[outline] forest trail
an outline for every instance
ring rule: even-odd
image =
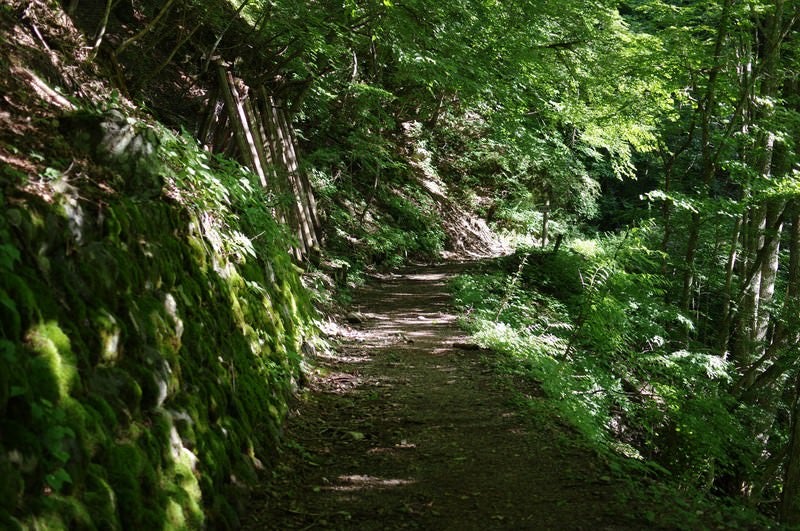
[[[317,359],[325,374],[314,378],[304,400],[298,402],[287,424],[287,439],[293,442],[283,451],[274,478],[253,493],[244,529],[452,529],[456,530],[517,529],[637,529],[631,507],[624,508],[619,492],[622,485],[613,480],[595,454],[578,446],[574,433],[548,419],[527,418],[512,401],[512,392],[484,358],[493,354],[471,348],[457,324],[447,287],[450,277],[474,265],[450,263],[370,279],[365,287],[355,291],[352,305],[365,319],[344,333],[336,356]]]

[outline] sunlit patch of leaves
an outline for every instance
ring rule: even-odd
[[[692,322],[673,306],[663,301],[668,286],[658,271],[661,255],[645,250],[653,226],[646,224],[625,234],[570,241],[558,255],[534,251],[522,282],[513,283],[504,271],[459,277],[453,284],[457,302],[465,314],[463,321],[480,344],[503,355],[499,363],[503,370],[536,381],[563,417],[601,447],[640,459],[648,466],[668,468],[675,477],[689,484],[702,485],[709,472],[744,466],[742,456],[755,455],[741,416],[732,408],[727,389],[735,370],[725,358],[718,355],[679,347],[681,334]]]

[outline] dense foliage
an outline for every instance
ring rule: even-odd
[[[572,237],[571,243],[520,268],[520,279],[502,275],[492,282],[513,284],[479,320],[479,336],[521,357],[591,438],[612,440],[623,451],[672,474],[679,484],[739,498],[791,523],[798,519],[796,417],[798,252],[797,181],[798,92],[797,3],[786,0],[690,3],[645,0],[625,2],[398,2],[350,3],[344,8],[314,3],[321,13],[303,31],[327,27],[325,46],[305,56],[309,85],[299,117],[316,170],[331,182],[346,178],[334,193],[370,197],[369,188],[398,167],[394,147],[400,144],[438,173],[460,199],[491,219],[515,241],[539,245]],[[592,233],[594,217],[619,233],[592,239],[575,239],[582,230]],[[495,289],[481,282],[470,288],[480,308]],[[542,296],[542,282],[549,282],[558,298]]]
[[[398,265],[408,258],[432,259],[464,238],[442,205],[447,201],[486,217],[509,244],[524,246],[503,269],[460,280],[457,291],[478,339],[507,355],[508,370],[534,379],[588,439],[629,457],[649,472],[667,474],[681,488],[739,500],[786,524],[800,524],[800,302],[800,203],[798,197],[800,114],[798,0],[559,0],[502,2],[495,0],[362,0],[120,1],[78,0],[67,7],[84,40],[72,48],[77,71],[90,72],[186,135],[158,130],[160,149],[141,167],[127,159],[121,168],[140,180],[105,176],[95,191],[120,188],[118,195],[100,197],[93,222],[77,215],[87,201],[65,179],[70,166],[6,144],[4,161],[31,160],[3,172],[4,216],[0,229],[0,299],[3,363],[18,370],[0,371],[0,411],[30,439],[39,439],[40,463],[31,468],[2,431],[4,489],[1,502],[12,512],[23,495],[52,491],[40,510],[55,515],[62,493],[84,493],[102,506],[116,487],[158,497],[174,518],[201,519],[195,477],[156,451],[171,433],[158,387],[127,386],[131,399],[119,407],[72,401],[103,387],[103,370],[142,370],[154,350],[169,363],[168,391],[180,386],[175,375],[210,374],[229,383],[220,399],[210,390],[212,411],[189,400],[205,430],[178,434],[206,451],[209,465],[230,476],[233,446],[248,453],[257,403],[269,404],[270,430],[277,426],[282,396],[296,367],[305,306],[292,303],[301,290],[286,251],[293,241],[272,219],[285,194],[266,194],[232,160],[231,138],[218,139],[214,156],[198,148],[191,137],[213,105],[219,72],[229,72],[234,87],[267,87],[297,130],[301,168],[315,189],[324,224],[327,267],[339,271],[370,264]],[[86,109],[91,83],[71,81],[57,57],[66,47],[49,47],[32,13],[63,13],[57,3],[41,0],[3,5],[3,21],[30,38],[17,51],[42,78],[72,83],[71,101]],[[199,329],[176,334],[177,315],[190,310],[233,331],[237,349],[218,349]],[[229,512],[214,490],[221,478],[200,476],[210,515]],[[219,406],[236,412],[238,440],[223,439],[209,425],[230,430]],[[32,186],[51,201],[25,203],[14,195]],[[101,438],[74,461],[70,440]],[[145,268],[126,263],[121,252],[132,252],[155,263]],[[110,432],[122,421],[122,450],[109,450]],[[112,473],[77,466],[99,455]],[[169,475],[186,479],[180,491],[160,490]],[[198,358],[177,358],[178,349],[194,340]],[[116,336],[132,354],[115,366]],[[63,118],[62,130],[75,130],[83,117]],[[268,387],[250,386],[247,373],[269,380]],[[54,117],[43,113],[34,126],[45,131]],[[89,509],[76,504],[71,519],[79,522]],[[86,434],[60,421],[77,416]],[[140,427],[146,421],[158,426],[155,436]],[[87,140],[70,136],[72,150]]]

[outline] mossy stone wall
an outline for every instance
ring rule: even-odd
[[[0,529],[149,529],[236,528],[245,489],[259,466],[268,466],[292,384],[299,375],[300,345],[312,332],[312,311],[280,228],[274,223],[257,190],[226,185],[243,177],[231,166],[214,168],[214,163],[189,141],[161,131],[161,146],[148,164],[148,180],[164,188],[139,194],[125,170],[100,157],[82,163],[76,150],[77,169],[50,182],[33,183],[1,176],[0,214]],[[238,191],[217,196],[205,192],[218,189]]]

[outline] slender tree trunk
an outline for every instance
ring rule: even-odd
[[[791,212],[791,227],[789,247],[790,258],[789,263],[787,289],[786,296],[788,300],[796,301],[800,295],[800,205],[798,200],[793,200],[790,206]]]
[[[96,38],[89,57],[89,61],[93,61],[101,45],[106,32],[114,0],[107,0],[102,20],[99,29],[98,27]]]
[[[718,341],[718,349],[720,353],[724,353],[727,349],[730,337],[731,313],[731,306],[734,273],[736,266],[739,246],[739,242],[743,220],[740,215],[735,221],[730,242],[730,248],[726,265],[725,274],[725,285],[722,298],[723,300],[721,325],[719,330]]]
[[[672,192],[674,168],[679,156],[683,153],[690,147],[695,136],[698,112],[693,112],[692,119],[685,139],[671,154],[666,146],[662,146],[660,152],[663,163],[664,178],[663,191],[666,196],[661,210],[664,229],[661,245],[661,249],[663,254],[662,263],[662,274],[666,277],[668,273],[668,252],[673,230],[672,221],[672,202],[668,197]]]
[[[221,65],[218,68],[220,87],[227,107],[230,120],[244,162],[258,177],[262,187],[267,187],[266,177],[253,134],[244,106],[236,88],[232,75]]]
[[[307,215],[310,221],[312,232],[316,244],[319,244],[321,228],[317,207],[316,200],[313,189],[306,173],[300,167],[297,149],[298,145],[294,131],[290,121],[285,111],[281,111],[286,131],[286,135],[289,142],[289,146],[295,166],[295,171],[299,186],[303,192],[303,198],[307,211]]]
[[[701,192],[703,196],[707,195],[716,170],[715,157],[715,149],[712,143],[712,127],[715,116],[717,83],[719,75],[723,65],[722,52],[724,43],[728,36],[730,13],[733,0],[724,0],[718,25],[718,29],[714,45],[713,62],[709,72],[705,94],[699,103],[702,164],[702,185]],[[693,212],[691,218],[684,262],[684,268],[683,284],[680,300],[680,307],[683,312],[688,315],[690,310],[692,292],[695,279],[695,258],[699,241],[701,218],[699,212]]]
[[[166,58],[154,69],[146,75],[141,77],[137,84],[138,87],[144,87],[146,83],[158,76],[172,61],[174,57],[177,53],[194,35],[202,26],[198,24],[184,35],[172,49]]]
[[[303,197],[303,191],[298,185],[296,177],[296,156],[290,144],[290,138],[286,131],[287,123],[282,119],[281,112],[272,98],[268,96],[268,103],[264,106],[270,118],[272,132],[274,136],[275,150],[282,174],[285,178],[286,190],[290,198],[295,221],[295,230],[302,246],[302,256],[308,256],[310,252],[317,244]]]
[[[295,193],[291,186],[284,145],[280,128],[280,121],[277,116],[277,111],[272,98],[262,87],[262,109],[266,125],[269,131],[268,135],[272,158],[276,171],[276,183],[281,199],[281,204],[285,208],[286,216],[289,220],[291,228],[295,231],[299,246],[295,254],[299,261],[309,253],[310,245],[301,227],[302,223]]]
[[[735,340],[732,352],[732,359],[740,369],[748,367],[753,361],[759,357],[757,345],[757,328],[759,305],[761,294],[763,265],[767,248],[765,248],[766,210],[763,206],[749,209],[746,245],[743,251],[747,272],[742,285],[734,334]]]
[[[224,36],[233,24],[235,17],[230,19],[225,27],[217,38],[212,47],[206,55],[206,58],[202,66],[201,71],[202,75],[206,73],[216,51]],[[244,0],[239,6],[235,13],[237,18],[244,8],[248,4],[250,0]]]
[[[661,210],[663,229],[663,234],[661,243],[662,257],[662,275],[666,278],[668,272],[669,256],[668,252],[672,233],[672,201],[667,197],[663,202]],[[663,190],[667,196],[671,193],[672,177],[671,163],[669,167],[665,167],[665,176]]]
[[[247,97],[242,102],[243,109],[250,125],[249,130],[252,138],[253,146],[261,168],[261,172],[264,176],[262,183],[263,188],[268,188],[270,184],[268,177],[270,166],[269,162],[270,158],[264,148],[265,139],[261,136],[262,128],[255,113],[251,102],[251,98]]]
[[[301,228],[308,243],[308,251],[318,248],[318,242],[314,228],[311,211],[308,205],[308,199],[302,181],[299,177],[300,172],[298,159],[290,129],[290,125],[285,114],[281,109],[276,107],[276,116],[277,116],[281,134],[281,139],[284,145],[287,170],[290,184],[295,195],[295,202],[298,209],[300,220],[302,224]]]
[[[768,203],[766,210],[766,227],[777,227],[777,232],[765,240],[766,250],[766,257],[762,264],[760,278],[759,300],[758,305],[759,311],[757,316],[755,342],[759,345],[762,352],[766,347],[767,333],[771,320],[770,307],[774,297],[777,275],[779,264],[781,235],[782,229],[782,213],[785,206],[781,200],[775,200]]]
[[[205,113],[201,120],[195,136],[206,149],[213,151],[218,151],[215,140],[218,133],[218,129],[224,126],[226,119],[224,112],[225,110],[225,103],[221,96],[219,88],[216,87],[209,93],[208,102],[206,106]]]
[[[680,300],[680,308],[685,315],[689,315],[691,308],[691,295],[694,287],[695,259],[700,235],[701,217],[699,213],[696,212],[691,215],[686,254],[684,258],[684,272],[683,283]]]
[[[770,306],[773,299],[779,264],[781,223],[785,204],[779,200],[769,200],[751,209],[748,256],[756,257],[756,267],[750,280],[745,284],[746,295],[741,308],[737,337],[737,346],[734,350],[735,360],[741,367],[748,367],[753,361],[762,357],[768,350],[767,339],[771,321]],[[759,48],[760,85],[757,96],[764,99],[774,98],[779,92],[779,68],[783,20],[783,0],[775,0],[773,11],[765,17],[762,25],[764,41]],[[762,179],[769,179],[773,177],[775,135],[767,129],[758,135],[751,163]],[[757,123],[767,123],[774,111],[768,105],[757,105],[754,98],[749,104],[753,110],[751,120]]]

